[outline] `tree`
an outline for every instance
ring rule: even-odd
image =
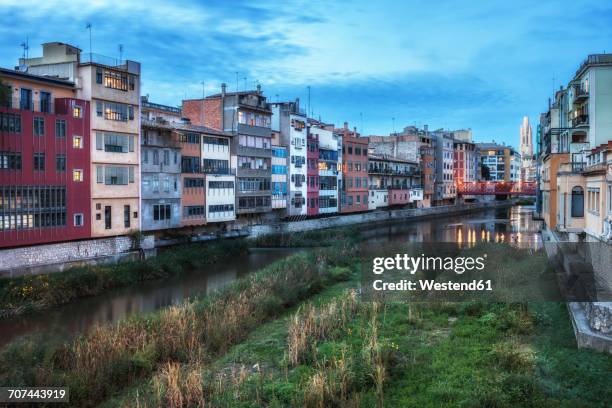
[[[487,181],[491,179],[490,170],[485,164],[481,164],[481,175],[483,179]]]
[[[0,106],[7,106],[9,101],[10,93],[9,95],[10,90],[9,86],[2,81],[2,79],[0,79]]]

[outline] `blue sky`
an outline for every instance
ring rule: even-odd
[[[588,53],[612,52],[612,3],[604,1],[394,1],[231,1],[227,0],[164,2],[156,0],[138,1],[62,1],[0,0],[0,66],[13,67],[22,53],[21,44],[28,36],[31,56],[41,55],[40,43],[51,41],[68,42],[89,51],[88,21],[93,24],[93,52],[119,57],[118,45],[123,44],[125,57],[142,62],[143,90],[155,102],[177,106],[184,97],[200,97],[204,80],[207,93],[218,92],[222,81],[232,90],[236,89],[236,71],[239,89],[253,88],[258,80],[270,100],[292,100],[298,96],[306,106],[307,85],[311,87],[311,108],[315,116],[340,125],[346,120],[367,134],[387,134],[393,130],[393,117],[397,131],[406,125],[453,128],[472,127],[476,141],[494,140],[516,145],[522,116],[527,114],[534,126],[554,87],[565,84]]]

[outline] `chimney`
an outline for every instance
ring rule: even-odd
[[[345,121],[344,124],[344,129],[347,130],[348,130],[348,122]]]
[[[261,94],[261,85],[259,84],[257,84],[256,89],[257,94]]]
[[[226,91],[226,83],[222,83],[221,86],[221,96],[224,97],[225,97]]]
[[[428,132],[428,125],[426,124],[425,123],[423,128],[426,133]]]

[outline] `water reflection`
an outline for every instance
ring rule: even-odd
[[[114,291],[105,295],[83,299],[69,305],[19,318],[0,321],[0,346],[20,335],[34,333],[43,333],[45,338],[62,337],[81,332],[96,324],[110,323],[138,313],[151,312],[170,305],[179,303],[196,294],[209,293],[225,286],[238,278],[294,253],[295,249],[281,249],[265,250],[253,250],[248,256],[207,267],[206,269],[161,282],[148,282],[137,286]],[[542,244],[539,234],[540,223],[532,220],[533,207],[514,207],[503,209],[493,209],[482,213],[417,221],[395,222],[384,225],[364,226],[358,229],[360,237],[369,244],[377,245],[387,242],[458,242],[462,245],[471,246],[479,242],[506,242],[525,248],[540,248]]]

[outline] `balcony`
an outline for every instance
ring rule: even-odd
[[[580,174],[584,170],[585,164],[584,162],[566,162],[568,163],[563,163],[559,165],[559,169],[558,172],[561,173],[567,173]]]
[[[55,106],[53,101],[44,99],[40,100],[25,99],[16,97],[7,98],[7,99],[0,102],[0,108],[5,108],[18,110],[35,112],[44,113],[55,114]]]
[[[202,168],[202,173],[210,175],[228,175],[235,176],[236,174],[236,168],[218,168],[214,169],[210,168]]]
[[[572,119],[572,127],[584,127],[589,125],[589,118],[587,114],[582,114],[577,116]]]
[[[589,95],[588,91],[584,89],[579,85],[575,85],[573,86],[574,98],[574,103],[579,104],[583,102],[588,99]]]

